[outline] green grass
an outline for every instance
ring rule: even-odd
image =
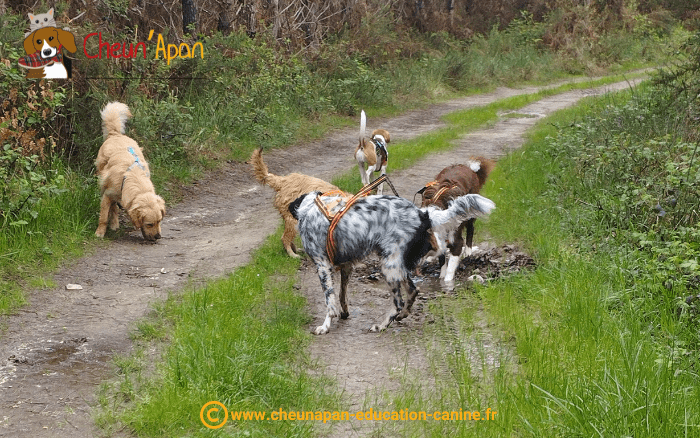
[[[315,366],[302,355],[311,336],[303,328],[308,322],[304,300],[294,292],[293,286],[299,262],[279,250],[280,233],[276,233],[256,252],[250,264],[237,270],[229,277],[189,291],[179,297],[171,297],[160,310],[167,325],[167,345],[151,379],[143,379],[142,370],[148,361],[137,356],[125,366],[119,365],[122,377],[105,388],[101,395],[101,412],[97,419],[105,430],[111,430],[123,426],[139,436],[209,436],[212,432],[203,426],[199,418],[200,408],[209,401],[220,401],[230,410],[238,411],[309,410],[319,410],[322,405],[329,410],[338,404],[338,399],[329,388],[327,379],[310,374]],[[307,422],[259,421],[236,422],[231,420],[221,430],[222,436],[311,436],[313,425]],[[163,331],[155,322],[145,322],[138,325],[137,338],[149,339],[158,338]]]
[[[75,174],[67,173],[65,184],[60,187],[61,192],[39,199],[31,208],[31,213],[15,219],[14,224],[6,223],[0,234],[0,315],[12,312],[25,303],[24,286],[28,281],[31,287],[42,288],[52,287],[52,281],[45,278],[63,261],[81,255],[94,230],[96,213],[99,209],[99,203],[93,179],[85,179]],[[37,215],[34,219],[31,214]]]
[[[444,339],[435,356],[441,367],[449,369],[452,379],[443,385],[440,398],[429,392],[408,392],[423,407],[445,406],[481,409],[488,407],[499,412],[497,421],[472,423],[455,427],[439,423],[407,424],[408,432],[425,436],[539,436],[548,437],[595,436],[646,437],[697,436],[700,425],[700,401],[695,356],[689,352],[697,342],[697,324],[682,315],[673,294],[683,296],[684,290],[665,291],[654,281],[639,276],[645,254],[612,244],[617,230],[608,228],[594,232],[600,226],[587,210],[591,207],[567,196],[587,177],[573,173],[576,167],[563,164],[572,159],[568,152],[562,153],[561,132],[577,132],[589,113],[604,114],[616,105],[625,106],[630,92],[618,98],[589,99],[574,108],[560,112],[537,125],[526,145],[501,160],[482,193],[494,200],[498,208],[483,225],[498,242],[519,242],[531,252],[538,263],[535,271],[502,278],[476,290],[459,290],[461,301],[446,300],[435,305],[442,318],[436,336]],[[454,339],[468,340],[482,331],[473,324],[477,315],[492,325],[489,331],[498,341],[487,346],[501,360],[501,366],[480,374],[473,368],[474,357],[456,352],[443,361],[445,347],[452,352]],[[600,127],[604,122],[593,120],[590,127]],[[588,190],[608,189],[603,183]],[[605,149],[618,147],[609,143]]]
[[[568,83],[544,89],[534,93],[523,94],[499,100],[489,104],[451,113],[443,117],[446,126],[410,140],[392,143],[389,147],[391,161],[390,172],[410,167],[427,154],[448,150],[454,147],[453,141],[466,134],[497,122],[501,113],[516,110],[546,97],[573,90],[591,88],[635,78],[642,77],[644,73],[634,73],[629,75],[616,75],[593,80]],[[344,190],[356,193],[363,186],[357,172],[348,172],[333,179],[332,183]]]
[[[206,432],[196,416],[203,403],[217,399],[233,410],[313,409],[340,403],[330,386],[307,373],[314,366],[300,361],[309,335],[300,331],[309,319],[303,309],[303,300],[293,293],[292,287],[298,262],[287,257],[279,246],[279,236],[275,235],[257,252],[252,263],[237,270],[231,277],[188,292],[181,298],[173,298],[155,310],[159,316],[139,322],[133,338],[142,342],[166,340],[164,355],[152,377],[145,377],[141,368],[125,367],[121,378],[106,387],[101,396],[102,411],[97,420],[106,431],[123,426],[143,436],[198,436]],[[537,99],[539,95],[525,95],[503,100],[487,106],[450,114],[447,128],[392,147],[392,170],[405,169],[426,153],[452,148],[451,141],[469,131],[494,121],[500,111],[517,109]],[[453,394],[460,403],[454,405],[469,410],[501,409],[497,403],[489,404],[477,387],[458,391],[446,385],[443,399],[437,402],[416,389],[399,395],[397,401],[414,406],[424,400],[426,410],[448,406]],[[307,436],[313,432],[313,424],[299,423],[249,422],[224,428],[225,433],[235,435],[239,433]],[[347,187],[359,184],[355,171],[339,179],[341,186]],[[457,380],[467,382],[470,366],[455,361],[453,365],[462,373]],[[470,306],[460,306],[462,318],[470,314]],[[440,422],[437,436],[452,426]],[[581,83],[560,88],[585,87],[590,84]],[[546,95],[557,93],[558,88],[542,92]],[[465,430],[476,426],[466,424],[459,427]]]

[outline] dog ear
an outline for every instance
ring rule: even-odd
[[[132,207],[128,212],[128,214],[133,223],[136,228],[141,229],[143,225],[142,212],[141,213],[142,207],[140,203],[136,203]]]
[[[23,43],[25,51],[27,55],[31,55],[35,53],[37,51],[34,45],[34,38],[36,31],[33,31],[25,38]]]
[[[294,218],[294,219],[298,220],[298,210],[306,195],[306,194],[299,197],[294,201],[290,203],[288,208],[291,214]]]
[[[57,29],[58,37],[60,44],[64,46],[69,52],[74,53],[77,51],[77,48],[74,35],[70,32],[62,29]]]
[[[164,200],[159,196],[157,196],[157,203],[160,209],[161,214],[161,218],[165,216],[166,213],[165,204]]]

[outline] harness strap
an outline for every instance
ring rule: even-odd
[[[386,164],[388,161],[388,151],[383,143],[377,139],[373,138],[370,140],[374,143],[375,147],[375,153],[379,156],[381,156],[381,160],[376,160],[381,163],[382,166]]]
[[[128,150],[132,155],[134,158],[134,163],[127,168],[127,172],[131,170],[134,166],[139,166],[142,170],[146,171],[146,170],[145,166],[141,163],[139,156],[138,156],[133,148],[134,147],[129,147]],[[148,177],[150,177],[150,173],[146,172]]]
[[[451,186],[445,186],[439,189],[431,199],[435,202],[448,191],[458,187],[459,185],[455,184]],[[423,196],[425,190],[440,183],[435,180],[428,183],[420,190],[416,194],[420,194]],[[414,196],[414,203],[415,201],[415,194]]]
[[[364,186],[360,191],[347,201],[345,205],[339,211],[334,214],[329,211],[329,210],[321,200],[321,195],[317,195],[315,199],[316,204],[330,222],[327,238],[326,249],[329,259],[333,263],[336,251],[336,247],[333,237],[334,230],[342,217],[352,206],[359,198],[367,196],[383,182],[387,182],[396,195],[398,195],[393,185],[389,180],[387,175],[381,175],[381,176],[369,184]]]
[[[437,201],[444,193],[451,189],[456,187],[456,185],[454,185],[450,187],[446,186],[439,189],[436,193],[433,198],[433,201]]]
[[[148,172],[133,148],[129,146],[128,151],[134,158],[134,162],[126,170],[122,180],[120,192],[122,192],[127,176],[126,172],[130,171],[136,166],[142,169],[145,173],[147,177],[150,177],[150,172]],[[123,210],[123,208],[120,203],[117,203],[118,207]]]

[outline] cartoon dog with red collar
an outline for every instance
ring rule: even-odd
[[[49,26],[40,28],[34,31],[25,38],[24,43],[24,48],[28,56],[19,59],[19,66],[28,69],[26,78],[68,79],[68,73],[63,62],[62,48],[74,54],[77,50],[74,35],[68,31],[54,27]]]

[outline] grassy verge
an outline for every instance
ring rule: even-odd
[[[338,396],[325,394],[324,382],[310,376],[299,363],[308,335],[300,331],[308,319],[302,308],[302,300],[292,292],[292,283],[299,262],[289,259],[279,247],[279,235],[274,235],[256,254],[251,264],[236,271],[231,278],[188,292],[181,298],[172,298],[157,312],[161,314],[155,320],[140,323],[136,336],[147,342],[153,335],[159,340],[169,333],[162,361],[155,372],[145,370],[146,359],[138,356],[117,360],[122,374],[119,380],[105,387],[101,399],[102,409],[98,422],[107,430],[125,426],[142,436],[198,436],[207,432],[196,415],[203,404],[214,399],[221,402],[230,410],[273,410],[336,409]],[[495,120],[499,111],[516,109],[545,96],[577,87],[583,88],[610,82],[617,78],[608,78],[594,83],[569,84],[533,95],[524,95],[450,115],[447,128],[413,141],[392,145],[392,171],[408,167],[425,153],[451,148],[451,139]],[[236,435],[249,433],[255,436],[263,434],[309,436],[314,424],[289,422],[247,422],[225,427],[224,433]],[[336,181],[349,190],[360,182],[356,172],[350,172]],[[446,400],[428,407],[448,406]]]
[[[516,110],[546,97],[573,90],[592,88],[644,76],[644,73],[633,73],[628,76],[622,75],[615,75],[593,80],[568,83],[544,89],[538,92],[519,95],[499,100],[490,104],[448,114],[442,118],[446,123],[445,127],[407,141],[392,143],[390,147],[391,161],[390,171],[408,168],[428,153],[448,150],[453,147],[452,142],[461,136],[494,123],[499,120],[499,113]],[[344,190],[356,192],[363,186],[357,172],[349,172],[333,179],[332,183]]]
[[[202,424],[199,415],[203,406],[210,401],[219,401],[230,411],[266,411],[268,421],[230,421],[219,431],[221,436],[311,436],[312,426],[310,422],[288,421],[270,421],[269,416],[272,410],[299,411],[336,410],[337,398],[332,392],[326,392],[327,382],[321,377],[310,375],[308,370],[313,367],[302,355],[310,335],[301,329],[309,321],[304,309],[304,299],[294,293],[293,286],[299,263],[279,250],[279,232],[256,251],[250,264],[237,270],[229,277],[169,299],[157,309],[155,318],[140,323],[134,335],[139,344],[154,340],[167,340],[162,359],[153,371],[145,372],[148,361],[143,349],[131,357],[115,360],[121,374],[119,382],[102,386],[98,423],[108,432],[124,427],[139,436],[210,436],[213,432]]]
[[[692,267],[692,251],[698,240],[687,234],[672,254],[657,255],[638,243],[628,244],[631,238],[668,225],[653,204],[658,201],[638,185],[649,166],[639,164],[641,156],[653,157],[662,163],[682,160],[684,154],[653,138],[665,139],[665,131],[673,131],[674,116],[661,120],[635,103],[636,93],[652,95],[661,91],[638,91],[591,100],[557,114],[536,127],[527,145],[500,161],[485,192],[499,206],[486,225],[491,235],[505,242],[520,242],[535,255],[538,266],[534,272],[505,278],[474,291],[460,291],[471,311],[447,302],[440,307],[450,328],[460,327],[455,337],[465,343],[478,334],[475,321],[487,320],[499,342],[481,348],[499,358],[500,366],[484,366],[480,372],[478,355],[454,352],[446,366],[455,378],[442,392],[441,405],[483,411],[487,406],[498,412],[497,421],[463,423],[456,428],[437,423],[410,424],[424,436],[696,436],[700,417],[696,355],[690,353],[698,344],[696,312],[684,302],[694,283],[681,281]],[[435,406],[435,396],[426,393],[421,406]],[[637,196],[626,199],[616,193],[623,192],[634,187]],[[654,181],[663,186],[667,174],[656,171]],[[450,343],[444,343],[441,352],[454,350]],[[668,264],[677,266],[673,274],[669,274]],[[683,186],[674,180],[678,194]],[[672,246],[658,241],[654,246]]]

